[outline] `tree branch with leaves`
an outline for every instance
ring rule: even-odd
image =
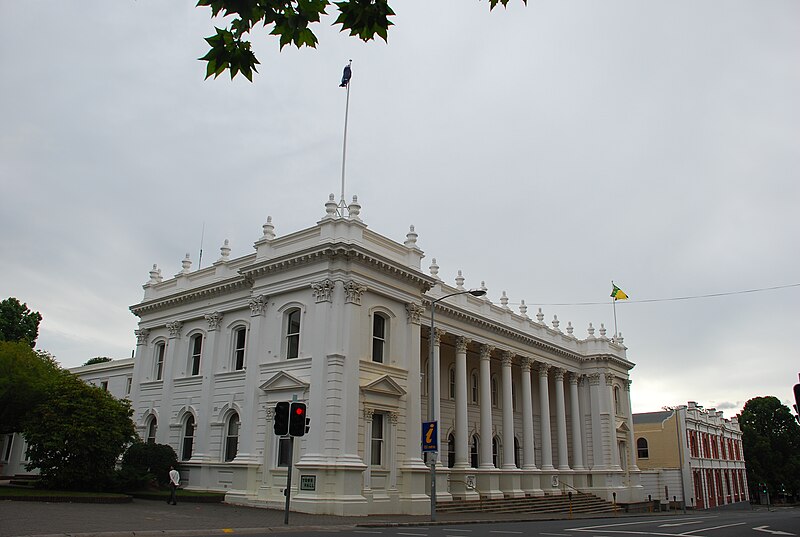
[[[216,77],[228,70],[232,80],[239,72],[252,82],[253,73],[257,73],[256,67],[260,63],[253,52],[248,37],[257,25],[271,28],[269,35],[278,37],[280,49],[291,44],[298,48],[305,46],[315,48],[319,40],[309,26],[319,23],[329,6],[333,4],[339,12],[333,25],[341,25],[341,31],[346,31],[365,42],[372,40],[377,36],[388,42],[388,30],[393,24],[388,18],[395,15],[387,0],[344,0],[336,3],[326,0],[199,0],[197,6],[211,8],[211,16],[233,17],[226,28],[215,28],[215,35],[205,38],[211,49],[199,60],[207,62],[206,77]],[[510,0],[489,0],[490,11],[498,5],[506,6]]]

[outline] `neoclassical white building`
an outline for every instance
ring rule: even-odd
[[[565,493],[573,488],[623,503],[643,500],[633,436],[628,358],[621,337],[614,341],[590,325],[586,339],[575,336],[571,324],[562,329],[557,319],[546,325],[541,311],[531,319],[524,304],[513,312],[504,293],[499,304],[463,293],[436,303],[433,367],[435,394],[428,393],[430,301],[465,289],[461,274],[452,285],[440,280],[435,259],[425,271],[413,226],[401,243],[367,229],[356,199],[344,210],[330,196],[324,217],[309,228],[278,237],[269,218],[252,254],[233,258],[227,240],[216,263],[193,272],[188,254],[179,273],[166,280],[154,265],[141,302],[130,308],[140,318],[130,393],[141,437],[174,446],[182,462],[183,477],[189,488],[226,490],[228,502],[282,507],[289,458],[294,456],[292,510],[347,515],[430,512],[429,472],[421,453],[421,423],[427,420],[431,401],[441,437],[437,466],[437,501]],[[307,402],[310,430],[288,454],[289,441],[274,436],[272,418],[276,402],[295,400]]]

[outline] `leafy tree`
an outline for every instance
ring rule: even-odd
[[[0,302],[0,340],[5,341],[23,341],[31,347],[35,346],[36,339],[38,338],[38,328],[42,318],[41,313],[30,311],[26,304],[18,302],[20,301],[12,296]]]
[[[162,487],[167,485],[169,481],[168,473],[170,466],[178,467],[177,454],[171,446],[165,444],[147,443],[138,440],[130,445],[123,456],[121,463],[121,473],[129,480],[134,481],[127,483],[130,491],[131,485],[136,484],[135,489],[155,480]]]
[[[106,363],[112,361],[112,358],[108,357],[104,357],[98,356],[99,357],[95,357],[88,360],[83,365],[85,366],[102,363]]]
[[[271,26],[270,35],[278,36],[281,49],[290,43],[299,48],[306,46],[315,48],[318,40],[309,26],[320,22],[321,16],[326,14],[326,9],[333,3],[339,13],[334,25],[341,24],[341,30],[366,42],[374,39],[376,35],[387,41],[389,26],[394,25],[388,18],[395,15],[387,0],[344,0],[337,2],[326,0],[199,0],[197,6],[211,7],[212,18],[221,15],[234,17],[226,28],[215,28],[216,34],[205,39],[211,48],[201,60],[208,62],[206,77],[217,76],[228,70],[232,79],[240,72],[252,82],[252,75],[259,63],[252,51],[250,42],[245,38],[256,25]],[[506,6],[510,0],[489,0],[490,11],[500,4]]]
[[[759,483],[766,483],[769,491],[773,494],[785,487],[786,492],[793,495],[800,492],[800,427],[792,415],[788,407],[782,404],[775,396],[753,398],[746,403],[739,418],[739,422],[743,435],[743,443],[748,481],[752,491],[758,490]]]
[[[38,468],[45,485],[51,488],[74,490],[104,490],[111,484],[117,459],[136,437],[134,425],[131,420],[132,410],[127,400],[119,400],[100,388],[89,385],[70,373],[63,371],[53,386],[51,395],[35,407],[25,421],[22,431],[28,445],[29,469]]]
[[[14,342],[0,341],[0,434],[20,431],[27,416],[36,405],[47,398],[61,375],[61,371],[54,358],[46,352],[32,349],[26,342],[18,341]]]

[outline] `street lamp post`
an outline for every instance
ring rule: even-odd
[[[483,296],[487,293],[485,290],[478,289],[474,290],[466,290],[448,294],[437,299],[431,301],[430,331],[429,336],[428,381],[428,421],[432,422],[436,421],[436,416],[434,402],[436,398],[434,371],[434,351],[435,329],[435,305],[439,302],[447,298],[458,295],[467,294],[477,297]],[[430,481],[431,521],[436,521],[436,461],[437,453],[431,453],[430,460]],[[439,440],[437,437],[437,449],[440,449]],[[437,436],[439,433],[437,422]]]

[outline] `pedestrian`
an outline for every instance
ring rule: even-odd
[[[178,471],[172,466],[170,466],[169,477],[170,496],[167,502],[168,504],[177,505],[176,498],[176,491],[180,483],[180,475]]]

